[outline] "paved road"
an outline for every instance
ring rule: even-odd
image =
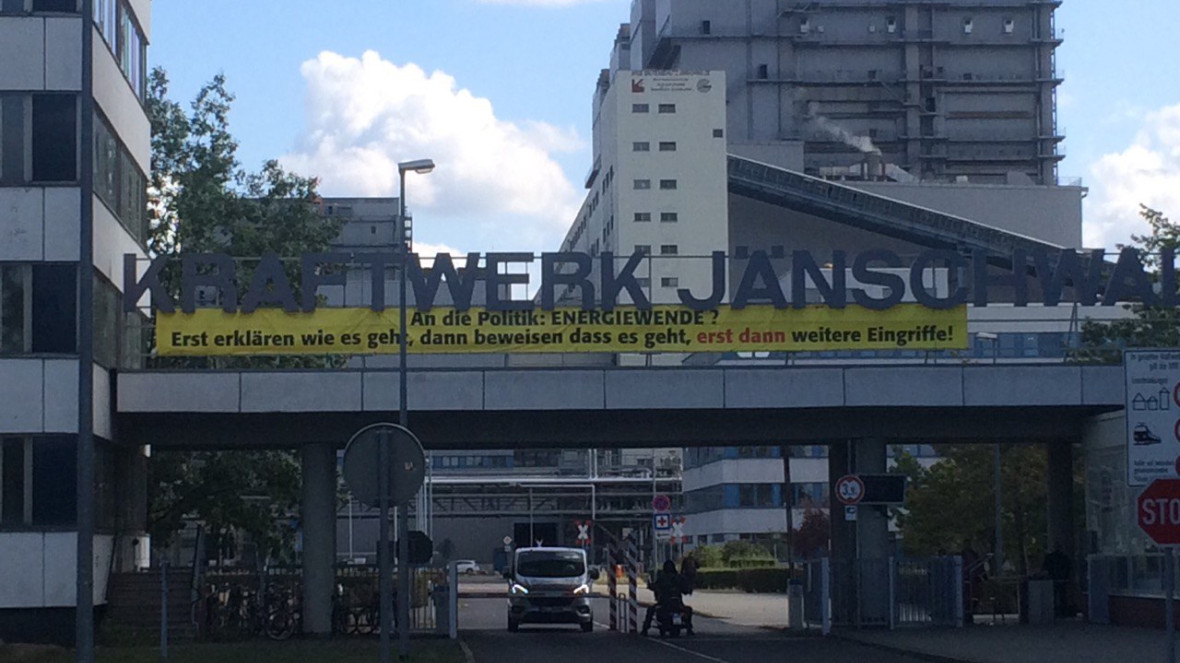
[[[604,600],[595,601],[596,630],[589,634],[582,633],[575,627],[522,625],[519,633],[511,634],[506,631],[506,599],[460,599],[460,634],[471,650],[477,663],[621,663],[763,663],[786,660],[796,663],[916,663],[921,659],[906,657],[848,642],[811,637],[790,636],[774,631],[736,626],[717,620],[697,617],[695,637],[668,638],[624,636],[606,631],[607,606]]]

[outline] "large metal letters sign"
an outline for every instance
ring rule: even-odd
[[[876,350],[942,350],[968,347],[966,305],[987,306],[991,287],[1003,285],[1015,292],[1015,306],[1027,306],[1034,283],[1042,304],[1054,307],[1068,297],[1086,306],[1134,300],[1153,305],[1176,306],[1177,294],[1168,289],[1156,295],[1137,252],[1124,249],[1116,264],[1106,263],[1103,252],[1015,252],[998,260],[1011,266],[1007,275],[993,273],[996,257],[980,251],[927,250],[906,263],[893,251],[877,249],[851,254],[839,250],[820,256],[807,251],[792,251],[789,266],[775,265],[764,251],[754,251],[736,267],[722,251],[704,259],[707,286],[674,289],[675,304],[653,305],[639,275],[651,257],[641,252],[625,258],[569,252],[541,254],[539,286],[535,300],[513,300],[504,293],[529,284],[529,275],[515,268],[536,262],[530,253],[469,253],[462,268],[447,254],[440,254],[425,268],[415,254],[408,257],[405,273],[413,294],[413,313],[405,331],[410,353],[685,352]],[[246,275],[233,258],[219,253],[156,257],[144,271],[131,253],[124,258],[124,308],[133,313],[149,294],[156,317],[156,353],[177,356],[340,354],[355,355],[396,353],[402,330],[386,309],[385,292],[391,270],[402,262],[401,253],[302,255],[297,273],[276,254],[263,255]],[[358,277],[369,282],[367,308],[319,308],[321,287],[343,287]],[[944,293],[927,281],[932,269],[959,275]],[[1161,255],[1162,280],[1174,283],[1172,254]],[[210,296],[216,307],[198,307],[198,292]],[[444,288],[449,307],[434,306]]]

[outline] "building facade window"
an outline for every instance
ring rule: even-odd
[[[661,245],[660,250],[660,255],[678,255],[678,245]]]
[[[78,178],[78,135],[77,96],[73,94],[0,94],[0,185],[19,186],[40,183],[75,183]]]
[[[633,185],[635,190],[647,190],[651,188],[651,179],[635,179]]]
[[[661,287],[668,288],[675,288],[679,286],[678,279],[677,277],[661,277]]]
[[[658,113],[663,114],[672,114],[676,113],[676,104],[658,104]]]
[[[30,527],[60,527],[74,524],[76,516],[76,440],[74,436],[0,436],[0,529],[24,529]]]
[[[660,222],[670,223],[674,223],[678,222],[678,212],[662,212],[660,218]]]
[[[632,105],[632,113],[649,113],[649,106],[650,105],[646,104],[637,103]]]
[[[651,222],[651,213],[647,212],[635,212],[634,215],[634,222]]]
[[[659,144],[659,151],[664,152],[672,152],[677,151],[677,143],[674,141],[660,141]]]
[[[147,42],[128,3],[124,0],[95,0],[93,20],[109,49],[136,95],[142,102],[146,97],[147,83],[146,46]]]
[[[675,190],[678,188],[678,184],[677,180],[673,179],[663,179],[659,181],[659,186],[661,190]]]
[[[0,0],[0,14],[22,14],[30,12],[39,13],[79,13],[79,0]]]
[[[94,138],[94,191],[112,213],[140,244],[146,241],[149,229],[146,189],[148,180],[131,157],[130,153],[117,138],[103,117],[96,114]]]
[[[646,152],[650,151],[650,143],[645,141],[637,141],[633,143],[633,152]]]
[[[634,253],[638,253],[644,255],[651,255],[651,245],[635,245]]]
[[[47,353],[58,354],[76,354],[76,305],[77,297],[76,266],[72,264],[42,263],[28,264],[0,264],[0,354],[10,355]]]

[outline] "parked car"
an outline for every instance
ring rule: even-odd
[[[457,572],[462,574],[473,575],[481,572],[479,564],[473,560],[459,560],[456,562]]]

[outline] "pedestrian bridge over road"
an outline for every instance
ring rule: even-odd
[[[826,367],[736,366],[653,368],[411,368],[407,377],[411,426],[429,449],[493,449],[535,447],[669,447],[821,441],[864,438],[945,441],[1078,440],[1088,418],[1124,407],[1124,378],[1121,366],[1055,365],[843,365]],[[304,443],[344,442],[364,424],[397,418],[398,369],[347,369],[315,371],[149,371],[120,373],[116,395],[119,441],[178,448],[293,447]]]

